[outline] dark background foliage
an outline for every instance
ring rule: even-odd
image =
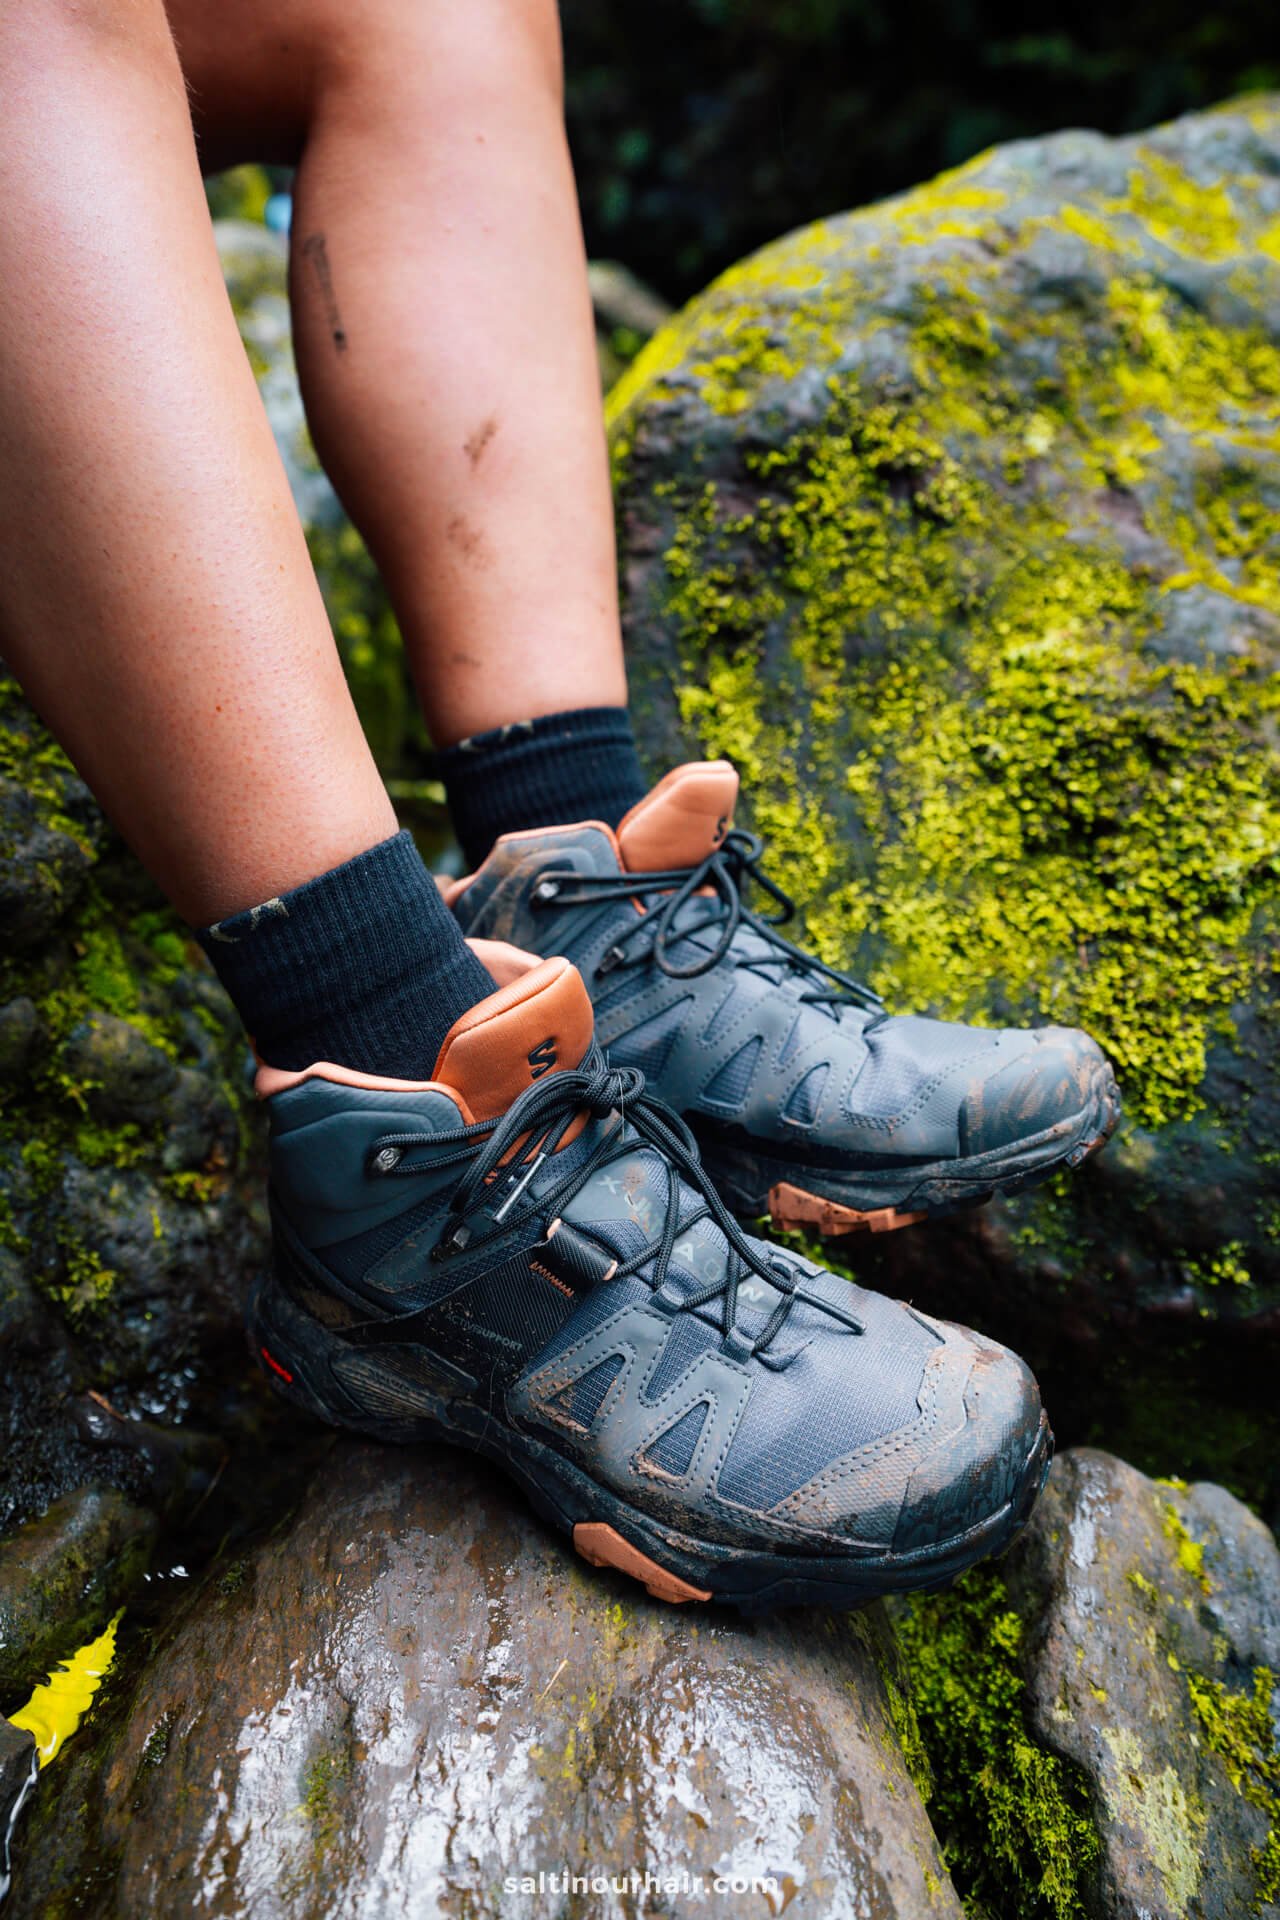
[[[672,299],[683,299],[744,253],[797,224],[907,188],[999,141],[1074,126],[1128,132],[1251,89],[1280,86],[1280,12],[1270,0],[1082,0],[1072,8],[1007,0],[644,0],[562,0],[567,66],[568,115],[590,252],[622,261]]]

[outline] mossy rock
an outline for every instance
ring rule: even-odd
[[[610,396],[630,668],[644,743],[655,766],[696,753],[727,754],[744,772],[745,806],[823,957],[867,977],[895,1007],[977,1020],[1082,1023],[1107,1045],[1121,1073],[1129,1114],[1117,1139],[1081,1179],[978,1214],[965,1227],[897,1236],[858,1270],[1016,1340],[1041,1367],[1061,1366],[1058,1403],[1079,1438],[1099,1419],[1097,1395],[1076,1395],[1083,1368],[1111,1396],[1109,1437],[1167,1465],[1169,1450],[1123,1427],[1136,1396],[1127,1355],[1158,1365],[1161,1414],[1198,1380],[1222,1417],[1200,1423],[1221,1452],[1190,1464],[1242,1484],[1258,1429],[1228,1432],[1252,1396],[1248,1368],[1280,1320],[1280,749],[1280,100],[1258,97],[1124,141],[1072,132],[997,150],[905,197],[803,229],[729,271],[653,340]],[[1254,1401],[1268,1419],[1274,1396],[1263,1372]]]
[[[1280,1895],[1280,1761],[1272,1699],[1280,1650],[1280,1554],[1267,1527],[1218,1485],[1151,1481],[1109,1454],[1080,1448],[1058,1459],[1030,1526],[1001,1564],[975,1569],[952,1593],[893,1603],[903,1663],[902,1711],[913,1718],[917,1778],[969,1913],[1021,1920],[1234,1920],[1275,1913]]]
[[[6,1470],[0,1483],[0,1530],[38,1516],[61,1496],[87,1486],[114,1486],[155,1511],[172,1499],[173,1475],[133,1422],[112,1424],[86,1395],[97,1391],[125,1415],[149,1414],[164,1422],[218,1420],[230,1381],[243,1376],[240,1292],[265,1248],[261,1200],[262,1131],[250,1092],[248,1050],[234,1012],[189,936],[109,828],[85,787],[27,707],[13,681],[0,673],[0,924],[5,934],[0,974],[0,1349]]]

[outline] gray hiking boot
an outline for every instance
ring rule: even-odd
[[[687,1131],[628,1068],[608,1065],[593,1041],[591,1003],[572,966],[483,951],[509,982],[454,1025],[428,1082],[390,1082],[321,1062],[299,1073],[261,1068],[258,1086],[269,1107],[274,1265],[250,1295],[251,1346],[280,1393],[334,1423],[391,1440],[449,1439],[495,1460],[589,1561],[629,1573],[667,1601],[725,1599],[749,1611],[798,1600],[847,1607],[887,1591],[937,1585],[1008,1542],[1032,1510],[1053,1448],[1032,1375],[1008,1350],[828,1274],[809,1261],[743,1234],[713,1192]]]
[[[793,907],[762,871],[762,842],[732,827],[738,775],[723,761],[678,767],[626,816],[616,834],[598,822],[505,835],[476,874],[446,889],[464,931],[541,954],[565,954],[581,970],[595,1006],[598,1036],[615,1065],[640,1067],[655,1092],[687,1119],[718,1190],[741,1214],[830,1234],[889,1229],[1025,1187],[1079,1164],[1109,1137],[1121,1110],[1113,1072],[1096,1043],[1079,1029],[994,1030],[888,1013],[874,993],[790,944],[777,930]],[[751,910],[743,896],[754,882],[777,909],[769,918]]]

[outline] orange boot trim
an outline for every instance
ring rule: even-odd
[[[891,1207],[865,1211],[854,1209],[784,1182],[771,1187],[768,1198],[768,1207],[773,1223],[783,1230],[815,1229],[823,1236],[834,1237],[858,1231],[888,1232],[916,1223],[926,1218],[925,1212],[904,1211]]]
[[[654,1597],[674,1604],[711,1600],[711,1591],[699,1589],[661,1566],[625,1540],[616,1530],[605,1522],[576,1523],[573,1530],[573,1544],[580,1555],[593,1565],[616,1569],[638,1579]]]

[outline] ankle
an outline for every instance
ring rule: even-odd
[[[237,1008],[261,1058],[273,1066],[297,1071],[323,1059],[363,1072],[402,1078],[429,1078],[445,1034],[461,1015],[495,989],[493,981],[466,943],[408,833],[401,832],[312,881],[203,930],[197,935]]]
[[[613,828],[647,792],[626,707],[594,707],[547,715],[465,739],[436,755],[460,842],[469,867],[478,866],[501,833],[600,819]]]

